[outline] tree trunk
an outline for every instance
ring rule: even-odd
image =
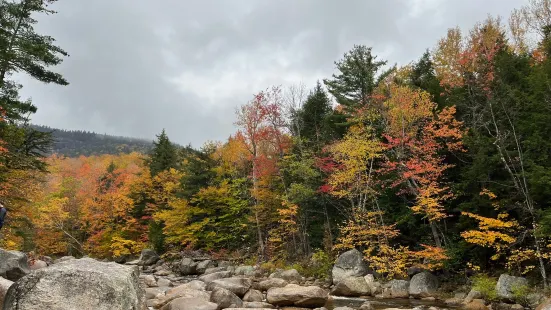
[[[326,250],[331,250],[333,246],[333,236],[331,231],[331,227],[328,213],[327,208],[327,206],[324,206],[324,211],[326,226],[327,231],[329,239],[329,245],[328,245],[330,248]]]
[[[430,220],[429,221],[431,229],[434,239],[436,246],[440,248],[442,247],[442,245],[440,237],[438,233],[438,228],[437,230],[436,224],[434,221]]]
[[[258,240],[259,250],[261,258],[264,258],[265,250],[265,248],[263,240],[262,230],[260,224],[258,207],[256,204],[255,209],[255,217],[257,229]]]
[[[542,277],[544,288],[545,289],[547,289],[547,279],[545,267],[545,264],[543,260],[539,239],[537,236],[536,228],[536,224],[534,220],[534,218],[532,223],[533,229],[533,236],[535,241],[536,249],[536,254],[538,258],[539,264],[540,273]]]

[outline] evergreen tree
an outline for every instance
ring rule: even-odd
[[[160,135],[157,135],[157,141],[154,142],[154,148],[152,152],[148,161],[149,166],[151,175],[154,176],[163,171],[168,170],[171,168],[176,168],[178,165],[178,156],[177,149],[170,141],[164,129],[163,130]]]
[[[57,65],[62,62],[63,58],[67,53],[54,44],[54,38],[36,33],[33,26],[38,22],[32,17],[37,13],[49,14],[56,13],[47,8],[55,0],[28,0],[12,1],[0,0],[0,112],[2,116],[0,124],[0,182],[5,182],[10,173],[17,170],[37,170],[44,171],[46,166],[43,159],[48,152],[52,142],[51,134],[46,132],[39,132],[29,126],[29,116],[35,113],[37,109],[30,100],[22,100],[18,94],[22,86],[8,78],[15,73],[26,73],[38,81],[63,85],[69,84],[60,74],[49,70],[49,67]]]
[[[297,115],[300,119],[299,123],[301,127],[300,131],[301,137],[311,142],[318,144],[322,143],[330,139],[331,133],[329,118],[332,112],[331,103],[327,95],[320,82],[319,81],[314,89],[307,98],[302,108]]]
[[[433,63],[431,59],[430,52],[427,50],[419,60],[413,65],[411,74],[410,78],[413,85],[422,89],[426,91],[432,95],[434,100],[439,106],[442,104],[441,95],[444,89],[440,86],[440,82],[436,75]]]
[[[27,0],[11,1],[1,0],[0,5],[0,87],[4,87],[7,78],[10,74],[18,72],[24,72],[30,75],[37,80],[47,83],[54,83],[67,86],[68,82],[59,74],[49,70],[47,68],[58,64],[62,62],[62,56],[69,56],[64,50],[54,44],[55,40],[51,37],[46,35],[41,35],[35,32],[34,25],[38,22],[31,15],[38,13],[50,14],[55,13],[47,7],[57,0]]]
[[[184,175],[181,181],[183,198],[190,199],[198,193],[201,188],[207,187],[215,176],[214,168],[216,164],[211,155],[216,151],[216,144],[206,144],[204,147],[198,150],[194,149],[189,145],[182,149],[180,153],[182,160],[185,164],[181,169]]]
[[[163,129],[160,135],[157,135],[157,141],[154,141],[154,148],[147,161],[150,171],[151,176],[154,177],[160,173],[168,170],[172,168],[177,168],[178,164],[178,151],[175,145],[171,143],[164,129]],[[166,236],[162,233],[165,226],[163,221],[150,220],[149,223],[149,238],[150,242],[154,247],[156,251],[161,252],[165,251],[165,242]],[[167,206],[157,206],[157,209],[165,209]]]
[[[378,73],[383,66],[387,64],[387,61],[381,61],[377,60],[377,56],[372,55],[372,48],[361,45],[355,45],[352,50],[344,54],[344,58],[334,63],[340,73],[332,75],[332,79],[325,79],[324,82],[330,92],[336,99],[339,104],[343,106],[345,110],[345,115],[368,103],[369,98],[377,84],[379,77]]]

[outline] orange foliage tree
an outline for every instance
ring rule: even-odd
[[[63,158],[54,156],[49,159],[50,173],[46,178],[43,188],[34,203],[33,225],[36,231],[36,244],[39,252],[49,254],[73,254],[80,255],[89,254],[99,257],[116,257],[137,253],[144,245],[141,236],[143,230],[133,216],[133,201],[129,197],[132,184],[136,181],[138,173],[143,170],[139,153],[118,156],[108,155],[73,158]]]
[[[258,93],[250,102],[240,107],[237,112],[237,124],[240,128],[236,137],[241,138],[249,153],[249,161],[252,167],[250,176],[252,181],[251,198],[259,250],[261,257],[266,254],[267,233],[272,225],[277,222],[277,209],[282,206],[281,199],[274,191],[274,187],[280,180],[278,168],[278,163],[291,141],[285,133],[281,92],[277,86],[269,90]]]
[[[461,139],[463,134],[460,122],[454,118],[455,107],[444,108],[441,112],[436,111],[436,104],[432,102],[429,94],[421,90],[416,90],[405,86],[391,85],[388,97],[384,102],[386,109],[386,127],[383,134],[386,150],[385,155],[386,159],[382,173],[394,175],[391,187],[401,186],[400,193],[413,195],[416,203],[411,207],[415,213],[423,215],[429,222],[436,246],[440,248],[443,244],[436,224],[441,220],[447,217],[444,207],[443,202],[450,199],[453,195],[443,179],[444,171],[450,168],[451,164],[446,163],[446,152],[463,151]]]

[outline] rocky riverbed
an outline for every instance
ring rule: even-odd
[[[367,310],[390,309],[441,309],[462,308],[470,310],[522,310],[523,306],[508,302],[513,286],[525,283],[525,279],[503,275],[498,283],[497,292],[504,297],[502,302],[489,303],[482,299],[482,295],[475,291],[445,299],[439,297],[439,279],[427,271],[419,271],[406,280],[394,280],[384,283],[377,281],[366,266],[360,253],[354,250],[344,253],[338,258],[332,271],[332,281],[304,277],[295,270],[281,270],[268,274],[254,266],[237,266],[227,261],[195,256],[181,258],[167,263],[151,250],[144,250],[139,259],[122,263],[102,262],[89,258],[78,259],[66,257],[53,261],[29,261],[23,253],[0,250],[0,302],[5,310],[51,309],[56,310],[132,310],[159,309],[163,310],[276,309],[318,309],[337,310],[358,309]],[[541,310],[547,305],[542,296],[534,296],[534,307],[541,302]]]

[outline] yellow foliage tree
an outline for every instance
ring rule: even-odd
[[[381,143],[373,137],[373,131],[371,127],[364,125],[360,123],[351,127],[343,139],[329,146],[327,149],[331,155],[334,163],[330,169],[330,173],[327,181],[329,193],[334,196],[347,199],[351,205],[350,211],[360,210],[366,211],[368,207],[374,203],[374,199],[377,190],[374,189],[375,169],[374,161],[382,156],[383,147]]]

